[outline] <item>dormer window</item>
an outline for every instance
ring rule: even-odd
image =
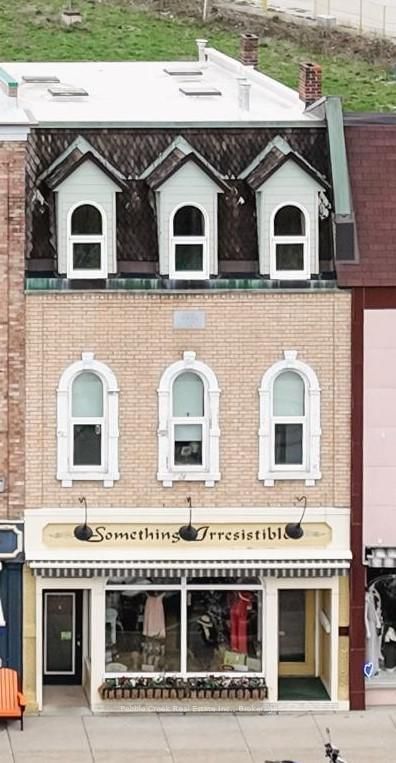
[[[44,183],[55,195],[57,239],[57,259],[58,273],[72,279],[102,279],[117,272],[116,245],[116,195],[127,188],[126,177],[105,158],[82,136],[78,136],[53,163],[40,175],[39,182]]]
[[[98,205],[91,202],[87,202],[74,207],[70,210],[68,224],[69,228],[68,235],[68,257],[67,274],[68,278],[90,278],[107,277],[107,256],[105,242],[105,229],[106,219],[104,214]]]
[[[245,180],[256,195],[260,273],[265,276],[278,280],[306,280],[319,274],[319,220],[328,216],[330,204],[325,194],[330,187],[325,177],[302,156],[295,151],[279,134],[272,140],[239,176],[240,180]]]
[[[271,278],[283,279],[306,278],[310,277],[308,236],[309,224],[306,213],[301,207],[294,204],[283,205],[273,214],[272,227],[270,273]]]
[[[208,249],[208,224],[206,212],[196,205],[188,204],[176,209],[171,219],[171,243],[170,278],[209,278]]]
[[[154,160],[144,171],[140,177],[155,194],[157,217],[159,252],[159,271],[162,276],[167,276],[172,279],[198,280],[207,279],[218,273],[217,231],[218,195],[230,190],[219,172],[182,137],[178,136],[159,157]]]

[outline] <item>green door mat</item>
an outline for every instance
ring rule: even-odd
[[[293,701],[294,700],[300,701],[321,700],[329,701],[330,698],[320,679],[315,677],[280,677],[278,684],[278,696],[279,700]]]

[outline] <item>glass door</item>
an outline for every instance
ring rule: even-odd
[[[45,591],[43,595],[44,643],[43,665],[44,683],[51,684],[80,684],[82,672],[82,591]]]
[[[294,589],[279,590],[279,621],[279,676],[315,676],[315,594],[314,590]]]

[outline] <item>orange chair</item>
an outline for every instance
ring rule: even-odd
[[[23,693],[19,691],[18,684],[18,675],[16,670],[5,668],[0,668],[0,718],[20,718],[21,730],[23,730],[23,714],[27,703]]]

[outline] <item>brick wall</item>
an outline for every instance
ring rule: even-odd
[[[6,491],[0,494],[0,518],[16,518],[22,515],[24,507],[24,389],[25,385],[24,364],[24,226],[25,204],[25,144],[21,142],[2,142],[0,146],[0,477],[6,478]]]
[[[186,495],[192,495],[193,506],[286,506],[294,502],[296,495],[307,494],[310,505],[348,507],[349,503],[350,409],[349,393],[350,373],[350,294],[336,291],[311,294],[283,293],[168,294],[84,293],[28,294],[27,299],[27,508],[77,506],[78,496],[85,495],[89,505],[122,507],[145,506],[184,506]],[[62,488],[56,477],[56,390],[61,374],[67,365],[81,358],[81,351],[94,351],[97,359],[107,363],[116,374],[120,389],[120,480],[107,490],[99,483],[75,482],[72,488]],[[199,483],[174,483],[173,488],[165,488],[157,480],[157,389],[160,377],[166,366],[180,359],[184,350],[192,350],[215,371],[220,385],[220,464],[222,479],[213,489]],[[322,393],[321,480],[313,487],[306,487],[304,482],[279,482],[272,488],[264,488],[258,477],[259,387],[262,375],[269,366],[282,358],[284,349],[298,349],[298,357],[312,366],[318,375]],[[202,330],[173,330],[174,309],[202,308],[206,314],[206,328]]]

